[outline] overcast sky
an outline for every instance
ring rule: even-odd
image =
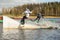
[[[0,12],[2,8],[5,7],[5,8],[12,7],[19,5],[22,5],[28,3],[38,3],[49,2],[60,2],[60,0],[0,0]]]

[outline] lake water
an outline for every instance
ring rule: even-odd
[[[1,40],[60,40],[60,30],[58,29],[39,29],[33,30],[29,30],[25,29],[27,30],[17,29],[3,29],[2,37]],[[49,18],[46,20],[50,20],[50,21],[58,23],[60,26],[60,18],[58,18],[54,19],[56,18],[51,19],[53,18],[49,19]],[[18,19],[17,21],[19,21]]]
[[[1,37],[5,40],[60,40],[60,30],[56,29],[58,30],[54,29],[42,29],[30,30],[26,30],[14,29],[9,30],[8,28],[8,30],[4,30],[4,32],[2,36],[4,37]]]

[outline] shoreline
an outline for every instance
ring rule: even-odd
[[[22,18],[23,16],[24,15],[18,16],[14,16],[8,15],[4,15],[2,16],[7,16],[13,18]],[[60,16],[44,16],[44,18],[60,18]],[[28,18],[36,18],[36,16],[31,16]]]
[[[13,19],[17,19],[17,20],[22,18],[23,16],[24,15],[19,16],[15,16],[9,15],[4,15],[1,17],[6,16],[7,16]],[[44,16],[44,18],[60,18],[60,16]],[[29,19],[33,19],[37,17],[35,16],[30,16]]]

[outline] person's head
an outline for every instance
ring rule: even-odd
[[[37,13],[40,14],[42,13]]]

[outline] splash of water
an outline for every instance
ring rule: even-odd
[[[46,20],[43,18],[41,18],[39,22],[39,23],[36,24],[36,22],[33,22],[29,20],[30,21],[26,20],[26,22],[24,26],[24,28],[42,28],[55,27],[59,27],[59,25],[48,20]],[[3,16],[3,20],[4,18],[3,23],[3,28],[18,28],[19,24],[20,26],[21,24],[15,20],[10,18],[11,17]],[[40,25],[37,25],[38,24]]]
[[[20,23],[15,20],[10,18],[11,17],[3,16],[3,28],[17,28],[19,24]]]

